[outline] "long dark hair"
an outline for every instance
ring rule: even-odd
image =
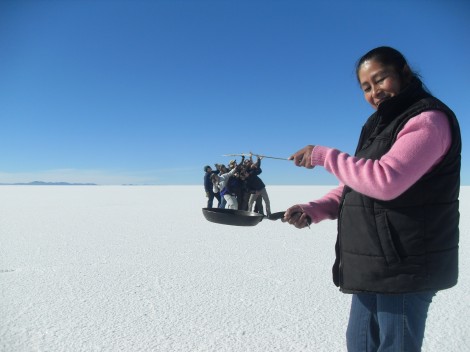
[[[357,61],[356,66],[356,76],[359,82],[359,71],[361,67],[364,62],[372,60],[377,62],[385,66],[389,66],[393,67],[395,71],[399,76],[402,82],[408,83],[417,78],[418,80],[420,77],[416,72],[412,71],[408,63],[403,54],[402,54],[397,50],[393,48],[386,46],[382,46],[371,50],[364,55]]]

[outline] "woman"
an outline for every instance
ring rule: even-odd
[[[402,54],[391,47],[379,47],[365,54],[356,65],[357,78],[366,100],[375,110],[363,127],[354,157],[333,148],[309,145],[289,157],[298,166],[309,168],[322,166],[339,179],[340,185],[318,200],[293,206],[286,211],[283,221],[302,229],[310,221],[317,223],[325,219],[338,219],[338,233],[336,247],[336,260],[333,267],[333,280],[343,293],[353,293],[349,322],[346,335],[348,351],[421,351],[428,309],[435,292],[454,286],[457,282],[458,266],[460,162],[461,140],[457,119],[449,108],[425,90],[418,76],[412,72]]]

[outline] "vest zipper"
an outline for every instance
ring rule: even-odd
[[[338,274],[338,280],[340,291],[343,285],[343,267],[342,252],[341,247],[342,249],[341,242],[342,233],[341,220],[343,211],[343,207],[344,199],[341,205],[340,212],[338,220],[339,220],[338,227],[338,253],[339,257]]]
[[[340,205],[340,209],[338,217],[338,254],[339,258],[338,269],[338,282],[340,291],[343,285],[343,265],[341,245],[342,229],[341,223],[342,223],[343,206],[345,201],[345,199],[349,191],[345,186],[344,192],[342,198]]]

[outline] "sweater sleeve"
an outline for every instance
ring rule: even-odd
[[[302,209],[311,219],[313,223],[317,223],[323,220],[329,219],[333,220],[337,218],[338,214],[339,206],[344,186],[342,183],[337,188],[333,189],[320,199],[304,204],[299,204]]]
[[[363,194],[377,199],[386,200],[394,199],[404,192],[442,160],[449,149],[451,144],[451,133],[448,119],[443,112],[433,110],[424,112],[410,119],[399,133],[395,142],[390,150],[378,160],[374,160],[354,157],[335,149],[322,146],[315,146],[311,156],[312,166],[324,166],[326,170],[336,176],[342,183]]]

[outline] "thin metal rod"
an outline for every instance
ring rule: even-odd
[[[291,160],[287,158],[275,157],[269,156],[259,155],[259,157],[268,158],[282,160]]]
[[[261,155],[257,154],[241,153],[237,153],[239,154],[226,154],[222,156],[254,156],[258,157],[274,159],[283,160],[289,160],[291,159],[285,158],[277,157]]]

